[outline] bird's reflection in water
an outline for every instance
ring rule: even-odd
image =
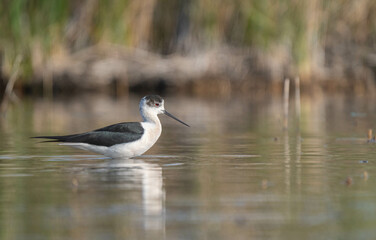
[[[165,191],[163,185],[162,169],[157,163],[149,163],[139,159],[112,159],[107,163],[107,167],[113,177],[124,175],[128,177],[132,177],[132,186],[139,186],[142,191],[143,226],[145,230],[152,231],[152,232],[157,231],[164,235],[165,229],[165,208],[164,204],[165,198]],[[123,178],[121,176],[118,180]]]

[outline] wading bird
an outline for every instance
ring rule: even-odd
[[[94,152],[113,158],[124,157],[128,158],[142,155],[144,153],[154,145],[160,136],[162,131],[162,127],[157,114],[164,114],[189,127],[190,126],[166,111],[164,107],[164,101],[159,95],[150,95],[142,98],[139,105],[140,112],[143,122],[125,122],[112,125],[88,132],[76,134],[60,136],[39,136],[35,138],[53,139],[44,142],[60,142],[60,144]]]

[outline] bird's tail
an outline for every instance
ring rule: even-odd
[[[41,141],[41,143],[50,142],[64,142],[66,138],[66,136],[34,136],[36,137],[32,137],[30,138],[41,139],[49,139],[51,140],[47,140]]]

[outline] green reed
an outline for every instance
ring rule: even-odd
[[[9,75],[12,64],[17,55],[23,55],[22,78],[29,79],[37,68],[49,61],[50,57],[61,52],[68,54],[91,45],[101,43],[114,43],[131,47],[141,47],[156,52],[167,54],[183,50],[188,52],[200,49],[209,49],[214,46],[231,45],[242,48],[253,48],[275,57],[282,64],[287,61],[297,73],[311,72],[314,67],[322,67],[322,57],[329,42],[346,40],[354,44],[364,44],[370,46],[374,43],[376,28],[376,5],[373,0],[354,1],[346,0],[327,1],[323,0],[302,1],[296,0],[246,0],[194,0],[186,1],[166,0],[134,1],[113,0],[103,1],[99,0],[87,1],[69,0],[65,1],[51,0],[1,0],[0,9],[0,50],[4,73]]]

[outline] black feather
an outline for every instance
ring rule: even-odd
[[[60,136],[38,136],[32,138],[36,138],[53,139],[44,142],[58,142],[81,143],[86,143],[99,146],[105,146],[109,147],[117,144],[126,143],[138,140],[143,136],[144,130],[139,122],[126,122],[112,125],[89,132],[77,134],[68,135]]]

